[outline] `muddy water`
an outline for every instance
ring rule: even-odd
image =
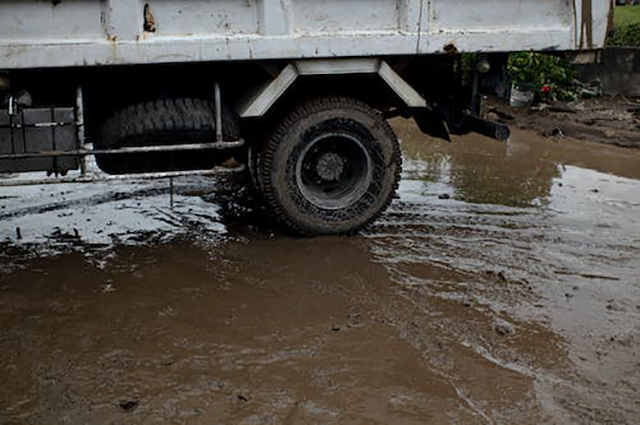
[[[165,182],[82,188],[37,188],[2,191],[0,236],[3,240],[0,279],[0,423],[116,423],[254,424],[273,423],[635,423],[640,399],[640,152],[584,142],[543,140],[532,133],[516,131],[509,145],[474,136],[456,139],[452,144],[428,140],[404,122],[395,122],[405,152],[405,169],[398,199],[375,226],[355,238],[297,239],[278,234],[236,181],[178,180],[172,208]]]

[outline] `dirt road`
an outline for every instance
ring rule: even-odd
[[[167,182],[9,189],[0,190],[0,348],[0,424],[216,424],[383,423],[394,424],[457,423],[637,423],[640,393],[640,151],[570,140],[554,141],[517,129],[508,145],[471,135],[449,143],[427,140],[413,126],[396,122],[406,160],[398,199],[380,221],[363,234],[352,238],[295,239],[276,232],[239,182],[198,179],[177,180],[171,209]]]

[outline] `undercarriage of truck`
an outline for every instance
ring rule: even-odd
[[[612,10],[609,2],[541,0],[535,2],[438,0],[324,0],[170,1],[166,0],[44,1],[23,0],[0,3],[0,173],[45,172],[50,178],[35,177],[30,183],[44,183],[136,178],[152,178],[249,170],[254,187],[275,217],[287,228],[304,235],[354,233],[376,219],[392,201],[401,173],[400,143],[387,121],[394,116],[413,119],[425,135],[442,139],[473,132],[503,141],[510,137],[507,126],[480,117],[482,93],[505,94],[505,66],[509,51],[590,52],[603,46]],[[15,179],[3,179],[0,184],[13,184]]]
[[[182,66],[166,65],[14,71],[3,74],[0,119],[0,173],[45,172],[49,177],[0,181],[0,185],[66,183],[135,178],[169,178],[188,175],[240,172],[248,168],[256,189],[283,225],[301,234],[353,233],[375,219],[391,201],[400,176],[401,160],[398,140],[386,121],[396,115],[414,119],[425,134],[443,139],[473,131],[504,141],[509,137],[508,127],[479,118],[481,89],[500,90],[505,56],[474,56],[471,70],[465,68],[460,54],[421,59],[399,58],[380,59],[362,58],[284,62],[205,64]]]

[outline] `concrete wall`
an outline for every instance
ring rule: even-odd
[[[611,47],[605,49],[602,53],[600,63],[580,66],[579,69],[580,80],[587,82],[597,78],[602,82],[602,86],[606,94],[620,94],[634,96],[640,96],[640,48]]]

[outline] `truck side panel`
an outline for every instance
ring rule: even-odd
[[[165,63],[236,60],[283,59],[428,54],[446,51],[487,52],[527,50],[569,50],[603,47],[611,3],[607,0],[473,0],[147,0],[5,0],[0,3],[0,69],[8,69],[97,65]]]

